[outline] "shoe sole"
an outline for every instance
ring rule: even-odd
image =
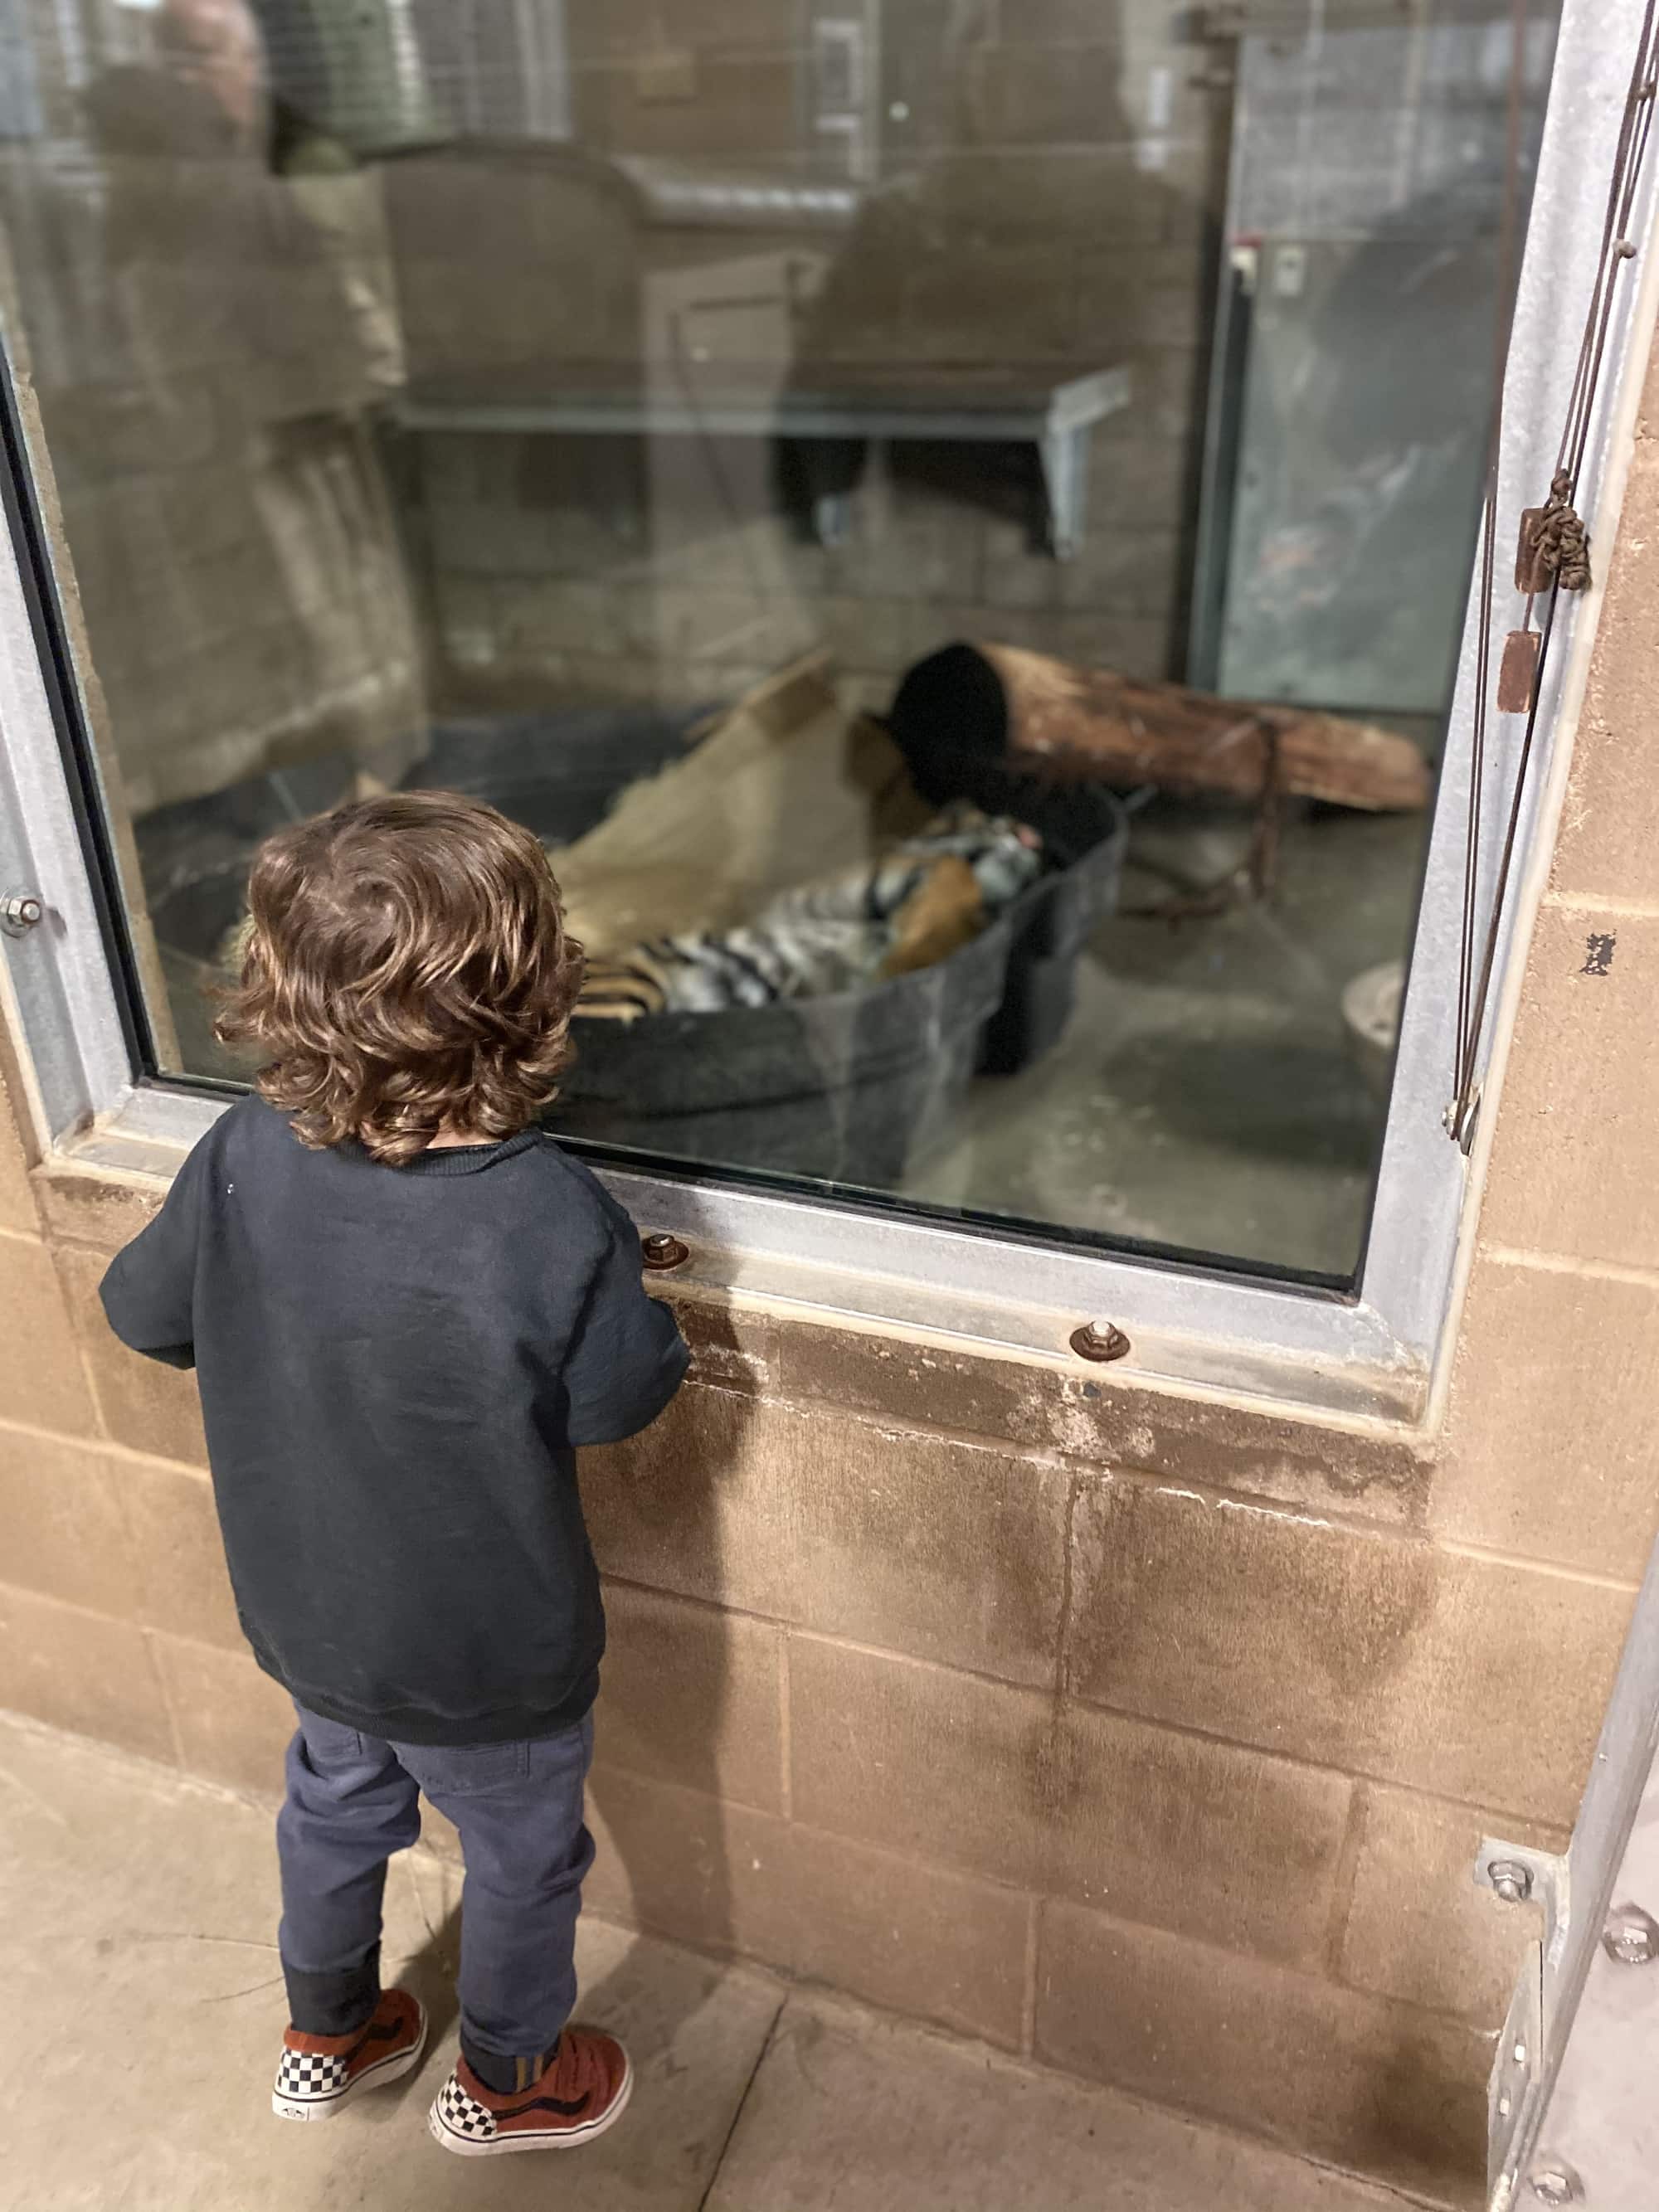
[[[364,2069],[342,2089],[330,2097],[302,2100],[288,2097],[273,2089],[271,2102],[273,2112],[277,2118],[302,2124],[331,2119],[362,2090],[387,2086],[416,2069],[424,2054],[428,2029],[427,2017],[422,2010],[416,2039],[410,2047]]]
[[[461,2136],[447,2126],[435,2100],[428,2115],[428,2130],[435,2142],[448,2153],[465,2157],[483,2157],[536,2150],[562,2150],[579,2148],[597,2140],[620,2119],[631,2098],[635,2075],[630,2058],[617,2095],[604,2112],[596,2119],[581,2126],[530,2134],[523,2132],[481,2140]]]

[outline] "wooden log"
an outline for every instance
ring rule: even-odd
[[[891,727],[921,787],[936,802],[972,787],[975,769],[992,768],[1058,784],[1091,782],[1260,799],[1269,789],[1367,811],[1416,811],[1426,805],[1431,780],[1418,746],[1398,734],[1338,715],[1291,706],[1227,700],[1172,684],[1133,678],[1110,669],[1079,667],[1020,647],[981,643],[951,645],[915,665],[905,678],[892,710]]]

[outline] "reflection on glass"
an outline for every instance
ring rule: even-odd
[[[1355,1267],[1385,1106],[1389,979],[1407,943],[1492,397],[1501,229],[1524,218],[1524,173],[1505,184],[1510,100],[1535,144],[1553,27],[1546,0],[1516,49],[1506,0],[1304,0],[1212,12],[1158,0],[8,0],[0,9],[0,298],[13,369],[33,380],[89,645],[84,674],[162,1071],[223,1075],[202,994],[233,957],[247,853],[266,828],[357,790],[438,782],[488,793],[547,840],[594,963],[560,1127],[613,1146],[1340,1276]]]

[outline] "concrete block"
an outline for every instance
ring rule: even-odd
[[[843,596],[868,600],[974,601],[980,596],[980,533],[957,501],[945,498],[905,471],[902,453],[895,458],[899,477],[884,497],[878,487],[867,483],[854,499],[854,535],[849,545],[832,556],[836,590]]]
[[[168,1368],[130,1352],[111,1332],[96,1293],[108,1263],[104,1253],[66,1245],[57,1253],[58,1270],[108,1434],[115,1441],[145,1454],[203,1468],[208,1463],[195,1375]],[[3,1381],[0,1379],[0,1402],[5,1402]]]
[[[739,662],[781,663],[817,643],[825,603],[799,607],[785,601],[766,601],[746,591],[664,587],[640,593],[629,628],[628,647],[653,653],[664,660],[717,665]]]
[[[1058,143],[1096,144],[1125,136],[1118,94],[1122,55],[1117,41],[1091,44],[1046,45],[1002,44],[983,51],[978,83],[987,140],[1038,146]]]
[[[0,1705],[60,1728],[110,1742],[156,1760],[173,1762],[173,1741],[161,1688],[143,1631],[135,1625],[27,1591],[0,1584]]]
[[[246,1647],[232,1595],[210,1480],[200,1472],[157,1462],[123,1460],[112,1463],[112,1475],[127,1534],[133,1571],[132,1604],[138,1618],[148,1626],[244,1653]]]
[[[453,509],[467,509],[484,516],[515,495],[515,479],[532,452],[548,441],[526,435],[454,431],[422,433],[416,442],[421,505],[428,520]]]
[[[769,1876],[745,1920],[750,1953],[890,2008],[926,2019],[1008,2048],[1018,2048],[1023,2034],[1032,1900],[1018,1890],[974,1881],[793,1824],[778,1838],[775,1851],[760,1853],[760,1873]]]
[[[568,578],[504,578],[495,584],[489,595],[489,616],[502,653],[515,659],[534,659],[548,653],[578,648],[597,653],[623,653],[629,643],[617,596],[603,585]]]
[[[1133,386],[1129,406],[1098,426],[1093,434],[1091,456],[1091,516],[1100,518],[1099,526],[1109,529],[1114,514],[1144,513],[1159,530],[1179,525],[1191,461],[1190,434],[1192,404],[1189,355],[1134,354],[1130,362]]]
[[[1504,1904],[1471,1878],[1481,1842],[1493,1826],[1479,1814],[1395,1790],[1368,1786],[1360,1794],[1352,1895],[1339,1951],[1340,1978],[1357,1987],[1460,2016],[1492,2033],[1503,2024],[1528,1946],[1542,1937],[1541,1912]],[[1501,1831],[1508,1839],[1552,1850],[1564,1849],[1567,1832],[1506,1820]]]
[[[1640,1267],[1659,1265],[1659,1190],[1650,1165],[1659,1141],[1659,1088],[1651,1081],[1649,1034],[1654,981],[1659,971],[1659,919],[1547,904],[1538,916],[1502,1098],[1481,1224],[1486,1243]]]
[[[793,1811],[805,1823],[1011,1884],[1059,1893],[1279,1960],[1313,1962],[1322,1955],[1335,1910],[1337,1869],[1352,1796],[1346,1778],[1054,1700],[945,1670],[798,1637],[790,1642],[790,1753]]]
[[[734,1867],[751,1865],[755,1838],[775,1837],[787,1825],[775,1817],[722,1803],[719,1798],[596,1762],[588,1782],[586,1819],[598,1846],[595,1863],[583,1887],[585,1906],[648,1931],[724,1954],[739,1948],[732,1897]]]
[[[507,501],[544,514],[564,560],[607,553],[611,562],[647,547],[646,523],[660,518],[665,461],[654,445],[647,454],[628,439],[526,434],[521,440],[480,434],[426,441],[427,446],[448,451],[451,467],[471,467],[475,496],[491,509]]]
[[[1081,254],[1078,271],[1078,325],[1079,347],[1109,361],[1146,348],[1191,349],[1200,344],[1209,319],[1206,258],[1194,248],[1160,245]]]
[[[1583,1787],[1632,1605],[1619,1590],[1407,1540],[1126,1482],[1086,1489],[1078,1504],[1070,1669],[1075,1692],[1118,1709],[1536,1819],[1570,1823]]]
[[[1097,0],[1024,0],[1017,17],[1004,24],[1000,44],[1028,47],[1057,46],[1068,49],[1100,41],[1105,28]],[[1161,34],[1165,44],[1177,35],[1160,0],[1152,9],[1133,0],[1121,0],[1111,20],[1111,29],[1120,36],[1133,25],[1139,46],[1154,44]]]
[[[1103,514],[1075,557],[1058,568],[1058,603],[1069,611],[1119,620],[1127,616],[1157,616],[1167,621],[1182,591],[1185,549],[1182,535],[1174,526],[1117,529],[1110,514]]]
[[[1105,612],[1065,612],[1054,618],[1044,649],[1084,665],[1108,666],[1132,676],[1156,681],[1170,677],[1174,642],[1170,615],[1118,616]]]
[[[96,1427],[94,1409],[70,1317],[70,1301],[54,1272],[46,1247],[29,1237],[0,1237],[0,1262],[5,1272],[7,1319],[0,1335],[0,1406],[12,1421],[73,1435],[89,1435]]]
[[[707,160],[715,155],[746,167],[752,163],[780,165],[799,157],[799,62],[788,46],[780,43],[775,15],[754,47],[744,52],[740,33],[723,26],[696,55],[695,100],[661,103],[641,97],[641,81],[635,64],[617,70],[611,79],[613,142],[642,155]]]
[[[781,1811],[783,1804],[781,1630],[746,1617],[613,1583],[605,1593],[608,1635],[596,1729],[596,1760],[764,1810]]]
[[[1062,1598],[1066,1480],[1060,1469],[939,1437],[893,1435],[864,1423],[692,1386],[642,1438],[583,1457],[583,1485],[597,1554],[605,1571],[625,1579],[1026,1682],[1052,1680]]]
[[[98,1449],[20,1429],[0,1427],[0,1525],[4,1527],[3,1571],[10,1583],[102,1613],[131,1618],[134,1612],[131,1553],[118,1494],[118,1469]]]
[[[811,319],[803,330],[798,373],[805,381],[821,362],[872,362],[886,365],[906,357],[905,302],[916,254],[916,211],[910,204],[896,204],[878,196],[866,200],[851,240],[828,269]]]
[[[732,1306],[708,1300],[670,1296],[676,1318],[692,1357],[691,1380],[726,1389],[765,1392],[775,1384],[775,1329],[770,1320]]]
[[[438,504],[428,498],[421,519],[432,564],[447,577],[542,576],[568,573],[556,532],[546,515],[506,503],[487,506],[471,501]]]
[[[1403,1432],[1370,1426],[1301,1420],[1148,1387],[1123,1374],[1085,1370],[1082,1363],[975,1356],[894,1334],[830,1328],[780,1318],[776,1325],[778,1372],[785,1396],[856,1413],[994,1437],[1108,1466],[1129,1468],[1295,1504],[1340,1504],[1345,1511],[1395,1523],[1419,1518],[1425,1509],[1429,1471],[1416,1443]]]
[[[179,1763],[190,1772],[269,1799],[281,1796],[283,1789],[283,1755],[295,1727],[294,1707],[286,1692],[246,1656],[172,1635],[155,1633],[151,1640],[179,1743]]]
[[[1075,277],[1073,255],[1049,244],[991,245],[958,237],[916,261],[906,291],[904,334],[907,350],[925,360],[973,364],[1026,360],[1047,362],[1072,354],[1075,325]]]
[[[988,520],[982,528],[982,597],[988,609],[1000,611],[1053,611],[1060,604],[1061,585],[1067,564],[1058,563],[1034,541],[1031,527],[1014,520]]]
[[[1659,775],[1659,733],[1651,707],[1659,688],[1659,444],[1653,436],[1653,417],[1659,406],[1659,355],[1650,368],[1644,402],[1646,411],[1609,567],[1586,693],[1577,727],[1562,818],[1551,868],[1551,889],[1593,907],[1599,900],[1634,904],[1651,903],[1659,892],[1659,857],[1648,830],[1656,775]],[[1607,550],[1598,546],[1599,560],[1608,562]]]
[[[0,1230],[33,1237],[38,1227],[34,1199],[29,1182],[29,1169],[33,1162],[33,1146],[26,1147],[21,1114],[6,1082],[3,1064],[0,1062]]]
[[[32,1179],[43,1232],[52,1240],[87,1244],[110,1258],[140,1232],[160,1211],[163,1195],[153,1186],[76,1171],[48,1163]]]
[[[1045,143],[942,149],[929,163],[925,185],[927,211],[942,209],[957,228],[1002,237],[1029,237],[1049,246],[1062,240],[1083,255],[1100,252],[1108,240],[1117,250],[1150,250],[1163,234],[1163,203],[1170,197],[1167,185],[1135,165],[1133,144],[1066,142],[1052,138]]]
[[[1279,1967],[1236,1957],[1164,1932],[1131,1927],[1067,1905],[1044,1906],[1039,1942],[1036,2054],[1048,2063],[1227,2121],[1252,2133],[1435,2198],[1472,2208],[1483,2199],[1489,2039],[1471,2028]]]
[[[1431,1526],[1449,1538],[1632,1580],[1640,1580],[1659,1521],[1659,1487],[1653,1465],[1651,1407],[1659,1398],[1659,1286],[1644,1281],[1520,1264],[1487,1255],[1477,1259],[1462,1318],[1448,1422],[1432,1492]]]
[[[888,2006],[1012,2048],[1022,2038],[1030,1900],[1024,1894],[638,1776],[614,1771],[595,1776],[589,1811],[600,1852],[584,1894],[593,1909],[707,1948],[748,1954]]]
[[[908,663],[910,628],[909,612],[903,602],[895,599],[858,599],[836,596],[822,596],[802,607],[799,618],[807,625],[802,635],[805,644],[823,643],[831,652],[838,669],[879,674],[895,685]]]

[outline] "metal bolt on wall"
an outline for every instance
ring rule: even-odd
[[[44,902],[37,893],[27,891],[7,893],[0,897],[0,931],[9,937],[21,938],[40,924],[45,915]]]
[[[1638,1906],[1617,1906],[1609,1920],[1601,1942],[1608,1956],[1622,1966],[1642,1966],[1652,1962],[1659,1954],[1659,1923]]]
[[[1494,1893],[1506,1904],[1518,1904],[1528,1901],[1534,1887],[1532,1870],[1521,1862],[1495,1861],[1487,1868],[1488,1879]]]
[[[1558,2161],[1542,2166],[1531,2175],[1529,2186],[1534,2197],[1545,2205],[1552,2208],[1570,2206],[1582,2200],[1583,2193],[1582,2184],[1571,2168]]]

